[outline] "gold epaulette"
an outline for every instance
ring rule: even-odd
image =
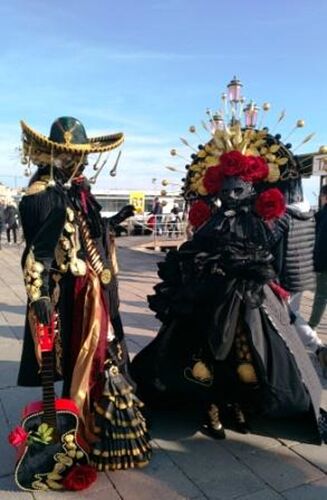
[[[42,192],[47,189],[48,183],[48,179],[43,178],[41,179],[36,181],[31,184],[26,190],[25,195],[33,195]]]

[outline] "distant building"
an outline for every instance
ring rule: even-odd
[[[6,203],[12,202],[13,201],[18,202],[16,201],[20,199],[20,196],[17,189],[10,188],[6,186],[0,182],[0,200],[2,200]]]

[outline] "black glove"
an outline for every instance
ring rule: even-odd
[[[119,212],[109,219],[109,222],[112,227],[114,227],[121,223],[128,218],[135,215],[134,214],[136,209],[133,205],[125,205]]]
[[[51,318],[53,310],[52,304],[51,303],[49,299],[45,298],[42,298],[38,300],[33,302],[32,302],[31,306],[35,314],[37,319],[40,324],[49,325],[50,323]]]

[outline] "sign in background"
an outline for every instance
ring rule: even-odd
[[[327,157],[326,153],[321,155],[315,155],[313,158],[312,175],[319,176],[327,176]]]
[[[136,213],[141,214],[139,213],[144,213],[145,205],[145,193],[143,192],[134,191],[129,193],[129,203],[133,205],[136,209]]]

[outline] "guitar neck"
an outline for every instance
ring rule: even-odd
[[[42,354],[42,363],[41,376],[43,392],[43,412],[42,421],[55,429],[57,424],[56,417],[55,402],[54,379],[54,351],[43,351]]]

